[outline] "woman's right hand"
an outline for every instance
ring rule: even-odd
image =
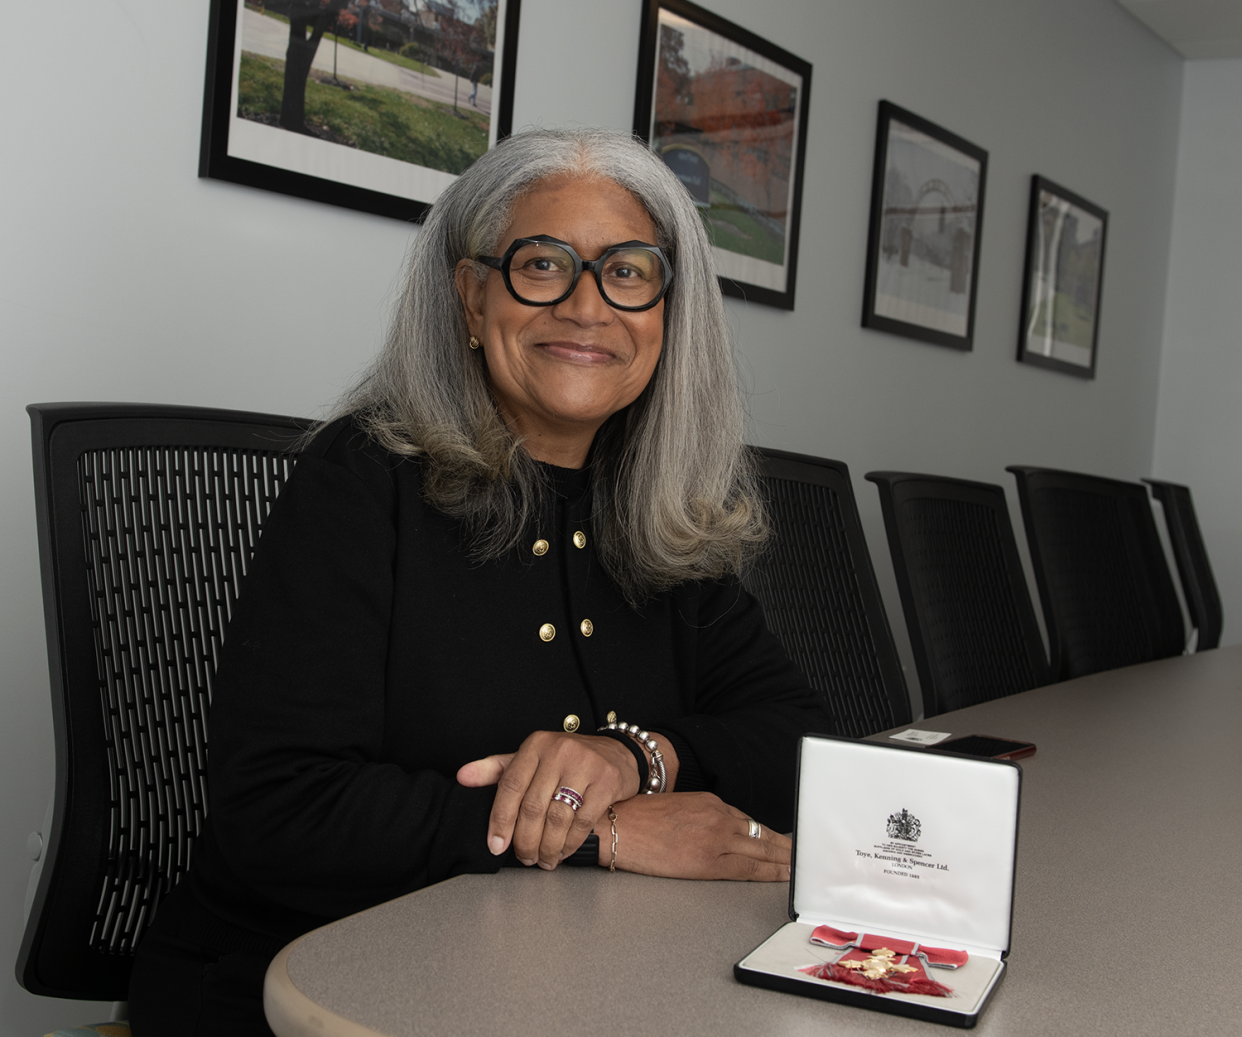
[[[550,870],[579,847],[599,821],[607,817],[608,804],[638,793],[641,780],[633,754],[617,740],[601,736],[538,731],[527,737],[516,754],[502,754],[467,763],[457,773],[458,782],[466,787],[498,786],[489,822],[488,843],[491,853],[500,854],[512,844],[517,860],[528,866],[535,864]],[[552,798],[565,785],[583,797],[578,810]]]
[[[615,805],[617,840],[617,869],[655,876],[691,879],[725,879],[759,881],[789,881],[792,840],[763,826],[759,839],[749,836],[749,817],[708,792],[639,795]],[[600,863],[607,866],[612,860],[612,830],[607,814],[597,822],[594,830],[600,841]]]

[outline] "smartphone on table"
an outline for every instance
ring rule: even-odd
[[[1036,752],[1036,746],[1032,743],[975,734],[954,738],[938,744],[933,747],[938,750],[1002,760],[1015,760],[1031,756]]]

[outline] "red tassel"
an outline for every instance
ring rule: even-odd
[[[952,995],[952,989],[928,977],[921,971],[907,981],[901,978],[870,979],[856,970],[844,968],[832,963],[802,967],[801,971],[815,978],[858,986],[876,993],[883,994],[892,992],[943,997]]]
[[[893,986],[896,991],[904,993],[943,997],[951,996],[953,992],[951,988],[936,981],[925,975],[915,976],[904,988],[900,982],[893,982]]]

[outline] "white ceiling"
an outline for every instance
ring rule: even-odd
[[[1121,5],[1187,58],[1242,58],[1242,0],[1117,0]]]

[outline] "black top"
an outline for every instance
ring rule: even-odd
[[[677,790],[707,789],[778,831],[791,830],[797,737],[831,728],[824,705],[766,627],[758,603],[734,580],[685,584],[634,610],[604,574],[593,550],[589,472],[551,469],[549,501],[521,547],[499,561],[474,561],[456,523],[423,501],[421,461],[392,456],[346,419],[322,431],[301,459],[267,522],[226,639],[210,721],[210,811],[192,866],[189,886],[203,906],[234,925],[286,940],[333,919],[461,873],[494,871],[513,856],[493,857],[484,844],[494,788],[466,789],[454,780],[460,765],[492,753],[513,751],[534,730],[561,730],[572,714],[590,734],[614,711],[620,719],[666,733],[681,759]]]

